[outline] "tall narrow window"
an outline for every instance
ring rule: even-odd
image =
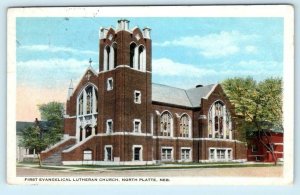
[[[229,111],[227,111],[226,106],[220,101],[216,101],[211,107],[208,113],[208,136],[211,137],[228,139],[230,138],[231,128],[231,119]]]
[[[137,119],[136,118],[133,122],[133,130],[136,134],[137,133],[141,132],[141,120]]]
[[[190,129],[190,121],[188,115],[184,114],[180,119],[180,137],[189,137]]]
[[[215,159],[215,149],[210,149],[209,151],[210,159],[213,160]]]
[[[106,129],[106,133],[112,133],[113,131],[113,122],[110,118],[108,121],[107,119],[107,123],[106,126],[107,124]]]
[[[134,64],[135,58],[135,52],[136,44],[135,43],[131,43],[130,48],[130,67],[133,68],[135,63]]]
[[[226,124],[225,128],[226,132],[225,131],[226,137],[226,139],[230,139],[231,124],[231,118],[230,114],[228,110],[226,110],[226,121],[224,122],[226,122],[225,126]]]
[[[115,68],[117,65],[117,45],[115,42],[112,46],[113,48],[113,52],[114,50],[113,55],[114,53],[113,60],[114,58],[113,62],[114,61],[113,67]]]
[[[112,78],[108,78],[107,81],[107,91],[113,90],[113,79]]]
[[[83,115],[83,95],[81,95],[79,99],[79,110],[78,114],[81,115]]]
[[[107,161],[112,161],[113,159],[112,150],[112,146],[111,145],[107,146],[106,144],[105,149],[105,155],[104,160]]]
[[[138,70],[141,70],[143,65],[144,60],[143,56],[144,58],[143,53],[144,55],[143,51],[144,53],[144,47],[143,46],[139,46],[138,55],[138,68],[137,66]]]
[[[162,113],[162,114],[160,118],[161,127],[160,128],[160,135],[163,136],[171,136],[172,126],[172,117],[170,113],[169,112],[166,112]]]
[[[108,45],[106,48],[107,57],[106,62],[106,70],[109,70],[110,68],[109,69],[110,65],[109,67],[110,63],[110,48]]]
[[[92,102],[93,96],[92,98],[93,93],[92,92],[93,88],[91,86],[87,88],[86,91],[87,96],[86,97],[86,110],[87,114],[93,113],[92,112],[92,105],[93,107]]]
[[[134,92],[134,103],[139,104],[141,103],[141,92],[136,90]]]
[[[227,159],[230,160],[232,159],[232,151],[231,150],[227,150]]]
[[[134,154],[133,159],[135,161],[140,161],[141,159],[141,147],[134,147],[133,152],[134,153],[133,156]]]

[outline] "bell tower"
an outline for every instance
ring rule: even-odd
[[[151,129],[150,126],[150,121],[152,97],[152,92],[151,88],[152,84],[151,47],[150,28],[146,27],[142,30],[136,26],[130,30],[129,21],[125,19],[119,19],[116,28],[111,27],[107,28],[100,28],[99,35],[99,99],[98,106],[99,114],[98,118],[99,124],[99,131],[104,134],[112,140],[110,144],[114,145],[114,155],[122,161],[132,161],[132,148],[137,145],[140,147],[141,155],[144,160],[150,160],[152,154],[148,154],[148,145],[151,145],[150,140]]]

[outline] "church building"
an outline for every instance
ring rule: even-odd
[[[66,165],[73,164],[126,165],[139,165],[169,162],[196,162],[243,161],[247,159],[246,144],[242,142],[240,133],[235,129],[234,110],[226,95],[219,84],[214,84],[205,86],[199,85],[190,89],[181,89],[174,86],[168,86],[160,84],[152,83],[152,52],[150,28],[141,29],[137,27],[130,29],[128,20],[120,19],[116,28],[101,28],[99,32],[99,72],[96,72],[90,65],[75,88],[70,84],[66,106],[66,113],[64,119],[64,136],[63,140],[41,153],[43,163],[53,163]]]

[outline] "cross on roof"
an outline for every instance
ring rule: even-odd
[[[90,67],[92,62],[93,62],[91,58],[89,59]]]

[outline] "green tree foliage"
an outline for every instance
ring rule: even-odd
[[[35,149],[37,154],[38,153],[39,153],[47,147],[47,142],[45,141],[45,137],[47,136],[41,137],[41,130],[38,126],[34,125],[32,126],[30,126],[22,130],[22,138],[21,145],[29,149]]]
[[[49,144],[53,144],[59,141],[61,137],[62,133],[63,125],[63,104],[58,102],[50,102],[50,103],[38,105],[40,113],[41,113],[41,118],[43,121],[47,121],[48,127],[47,135],[49,138],[51,143]]]
[[[58,102],[51,102],[46,104],[38,105],[42,120],[45,121],[44,126],[40,121],[36,121],[34,125],[23,129],[22,134],[21,145],[26,148],[35,149],[36,152],[39,158],[40,165],[41,167],[40,153],[48,147],[54,144],[60,140],[62,135],[63,121],[63,104]]]
[[[222,84],[224,90],[231,102],[234,106],[238,121],[237,129],[245,132],[247,137],[250,137],[256,135],[262,135],[267,136],[267,131],[273,128],[279,128],[283,129],[282,122],[282,78],[270,78],[260,82],[255,81],[253,78],[249,77],[247,78],[234,78],[225,80]],[[272,144],[265,144],[263,143],[268,150],[272,152],[273,150]]]

